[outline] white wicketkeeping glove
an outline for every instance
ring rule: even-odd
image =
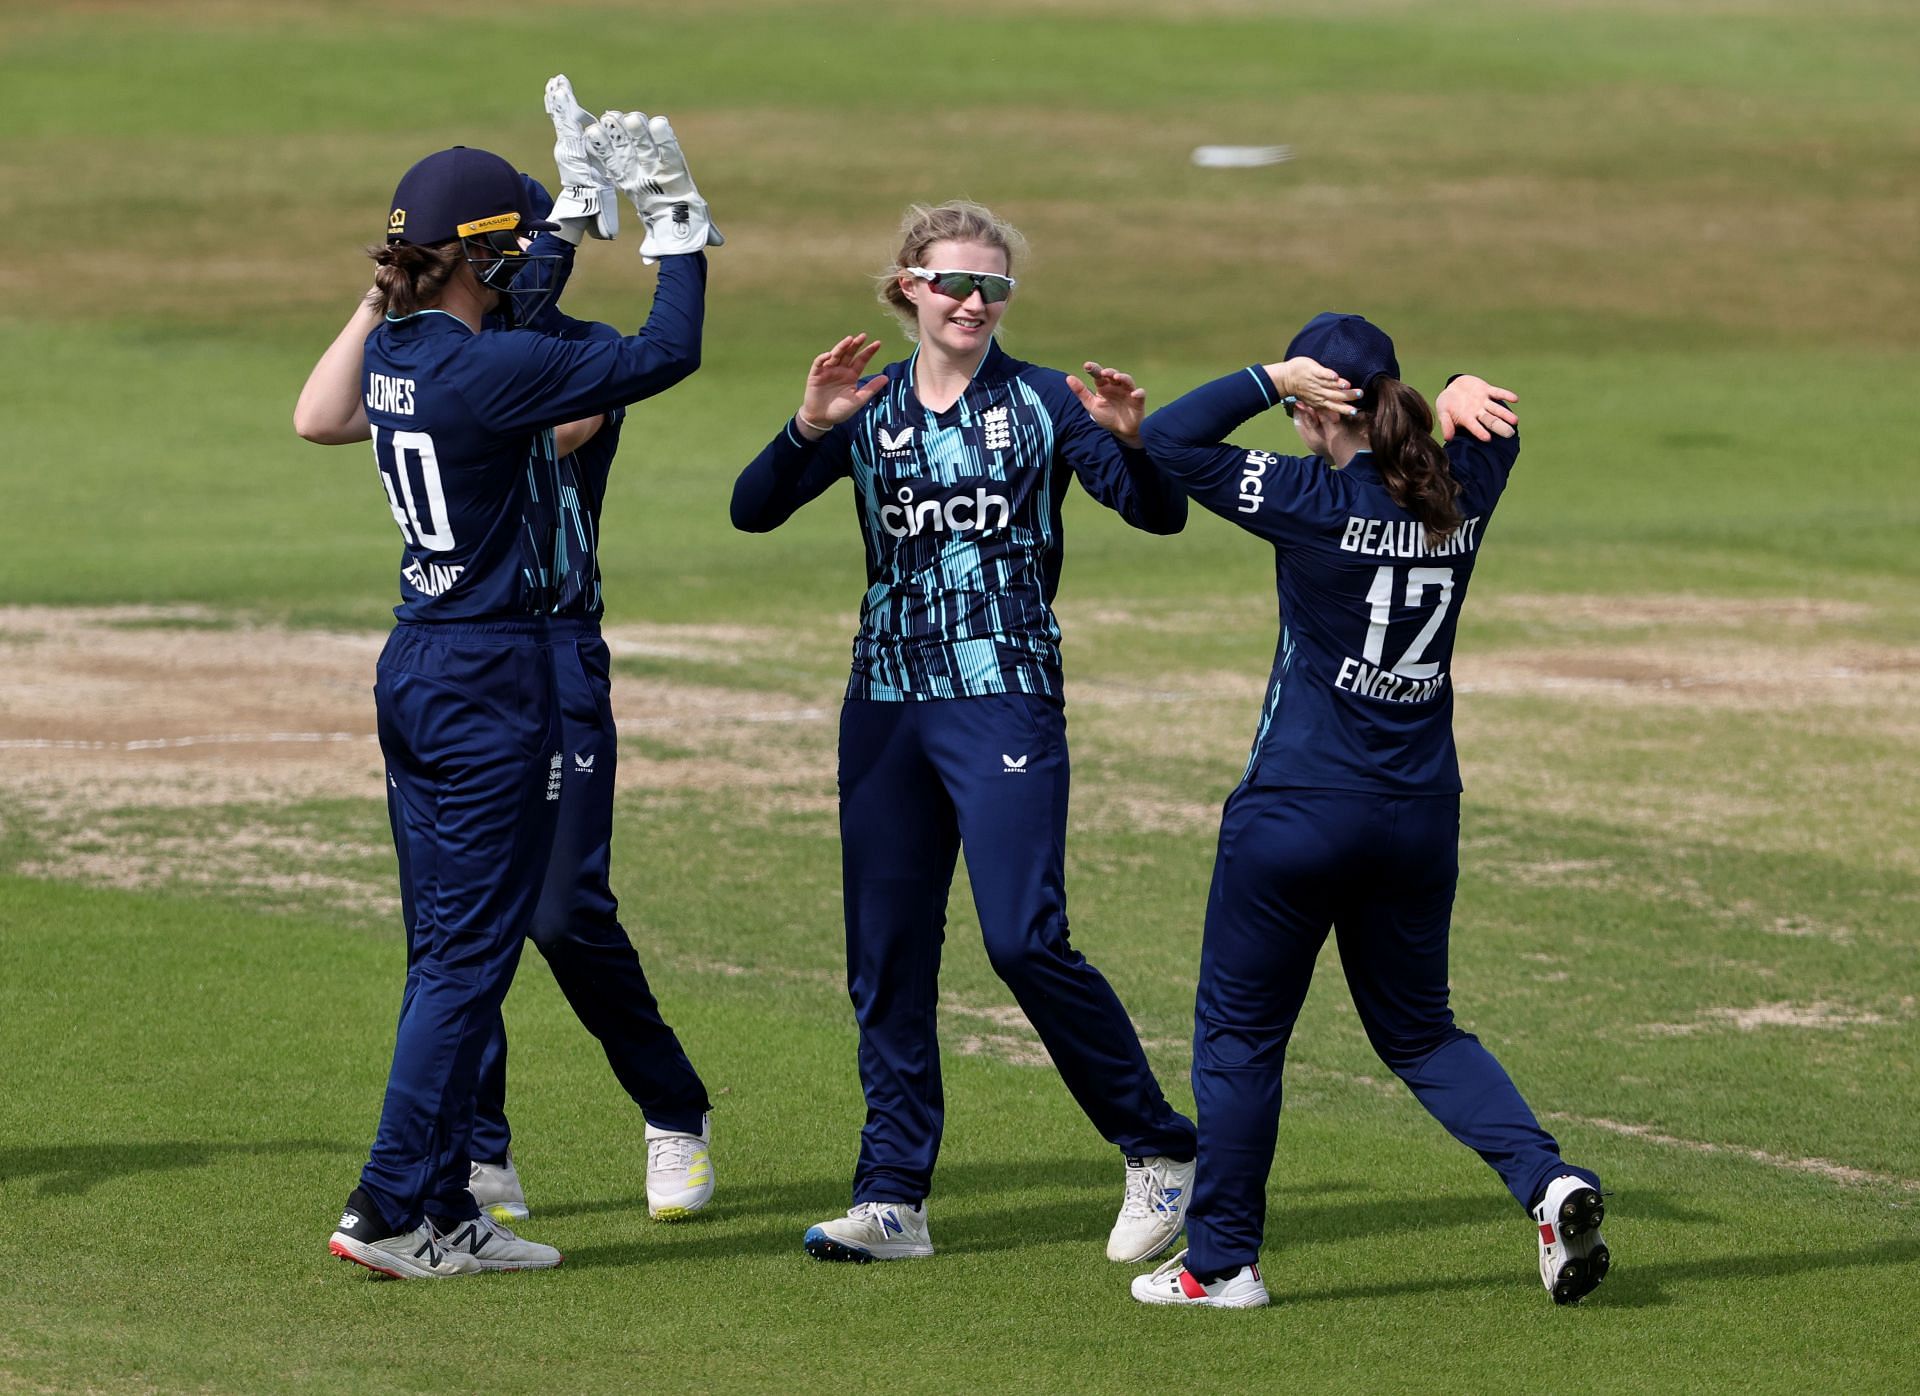
[[[705,247],[722,245],[725,239],[712,224],[707,205],[694,184],[673,129],[665,116],[649,119],[644,112],[606,112],[595,129],[585,133],[586,142],[605,175],[632,200],[647,229],[640,253],[649,264],[663,256],[696,252]]]
[[[605,176],[592,159],[583,131],[595,125],[594,118],[578,103],[567,76],[558,74],[548,82],[545,92],[545,107],[552,120],[556,135],[554,154],[561,184],[551,217],[562,226],[558,235],[577,245],[585,231],[600,239],[612,239],[618,231],[618,202]]]

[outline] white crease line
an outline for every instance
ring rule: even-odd
[[[1644,1126],[1564,1112],[1540,1112],[1543,1119],[1589,1127],[1654,1144],[1702,1154],[1723,1154],[1786,1171],[1807,1174],[1845,1185],[1878,1185],[1920,1193],[1920,1180],[1845,1165],[1827,1159],[1784,1156],[1753,1147],[1686,1139]],[[1289,1063],[1287,1071],[1314,1078],[1345,1083],[1387,1096],[1402,1096],[1405,1090],[1397,1081],[1303,1063]]]
[[[216,745],[286,744],[330,744],[377,741],[377,734],[340,732],[274,732],[213,734],[137,739],[121,741],[40,738],[0,739],[0,750],[97,750],[142,751]]]
[[[619,720],[617,724],[620,731],[675,729],[697,726],[711,726],[728,722],[751,723],[798,723],[820,721],[830,716],[828,710],[819,708],[760,712],[718,712],[695,719],[669,717]]]
[[[1544,1112],[1542,1118],[1594,1128],[1647,1142],[1704,1154],[1724,1154],[1787,1171],[1809,1174],[1844,1184],[1889,1186],[1920,1193],[1920,1180],[1864,1169],[1819,1158],[1796,1158],[1746,1146],[1685,1139],[1658,1131],[1650,1127],[1563,1112]]]
[[[209,734],[124,740],[120,741],[48,738],[0,739],[0,750],[145,751],[225,745],[279,744],[333,744],[378,741],[375,733],[325,732],[274,732]],[[745,723],[799,723],[823,720],[829,715],[826,709],[807,708],[787,711],[735,713],[720,713],[700,719],[664,718],[629,720],[618,723],[622,731],[700,726],[729,721]]]

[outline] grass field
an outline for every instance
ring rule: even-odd
[[[0,1391],[723,1390],[1888,1391],[1913,1385],[1920,1301],[1920,586],[1912,561],[1920,322],[1920,29],[1901,0],[1258,5],[1247,1],[653,6],[5,0],[0,17],[0,203],[26,244],[0,267],[0,1074]],[[1416,384],[1470,367],[1521,392],[1528,446],[1480,567],[1455,664],[1467,797],[1453,974],[1461,1019],[1496,1050],[1572,1156],[1607,1175],[1615,1273],[1585,1306],[1557,1311],[1536,1283],[1531,1232],[1488,1171],[1435,1127],[1368,1052],[1329,950],[1292,1051],[1264,1265],[1275,1305],[1252,1315],[1144,1311],[1100,1252],[1121,1179],[987,965],[965,897],[953,905],[942,991],[950,1115],[927,1264],[827,1268],[800,1253],[801,1229],[842,1208],[861,1110],[841,967],[832,731],[862,567],[844,496],[754,539],[726,527],[731,478],[792,407],[806,358],[845,331],[892,331],[868,290],[904,202],[963,194],[994,203],[1034,241],[1008,343],[1023,358],[1130,366],[1157,400],[1279,349],[1314,310],[1361,309],[1392,329]],[[403,957],[368,686],[393,588],[395,542],[364,454],[301,444],[287,421],[305,368],[351,309],[392,183],[425,150],[483,143],[544,174],[543,80],[564,69],[587,101],[671,112],[722,226],[702,373],[635,412],[605,517],[622,773],[614,884],[657,989],[716,1096],[716,1203],[676,1229],[646,1221],[639,1122],[535,957],[509,998],[515,1131],[540,1238],[568,1253],[563,1270],[448,1286],[379,1284],[325,1256],[324,1239],[368,1146],[387,1065]],[[1275,633],[1270,558],[1215,519],[1151,540],[1074,501],[1062,602],[1077,783],[1069,872],[1076,941],[1119,987],[1171,1095],[1185,1104],[1192,989],[1217,808],[1240,771]],[[629,241],[584,249],[569,308],[633,325],[651,287]],[[1188,149],[1220,140],[1293,144],[1293,163],[1240,175],[1191,169]]]

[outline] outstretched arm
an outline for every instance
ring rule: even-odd
[[[1288,502],[1319,484],[1323,466],[1314,458],[1290,457],[1229,444],[1223,439],[1253,417],[1288,400],[1347,412],[1352,393],[1337,376],[1306,359],[1281,364],[1249,367],[1196,388],[1148,417],[1142,425],[1142,438],[1151,461],[1205,507],[1252,532],[1279,543],[1289,535]]]
[[[362,399],[363,356],[366,339],[380,323],[378,304],[371,291],[312,369],[300,393],[293,414],[294,429],[301,438],[320,444],[348,444],[371,439]]]
[[[1059,425],[1060,450],[1091,497],[1120,514],[1128,524],[1154,534],[1171,535],[1183,530],[1188,515],[1185,491],[1154,468],[1141,446],[1140,427],[1145,414],[1146,396],[1129,374],[1089,361],[1083,365],[1093,387],[1068,374],[1064,381],[1083,411],[1066,404]]]

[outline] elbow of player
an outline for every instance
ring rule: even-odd
[[[768,520],[764,512],[752,505],[751,501],[743,500],[737,491],[730,505],[730,516],[733,527],[738,531],[749,533],[765,533],[770,531],[776,524]]]
[[[1169,504],[1156,514],[1149,524],[1148,531],[1159,536],[1172,536],[1183,532],[1188,520],[1189,513],[1186,498],[1182,494],[1177,500]]]
[[[348,438],[342,435],[338,425],[302,407],[296,407],[293,417],[293,426],[297,435],[308,442],[325,445],[345,444]]]

